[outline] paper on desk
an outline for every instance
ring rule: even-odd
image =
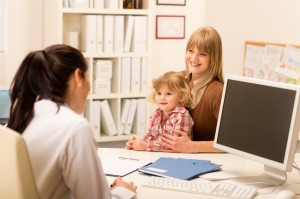
[[[120,176],[122,177],[137,170],[138,168],[142,167],[151,163],[151,162],[134,159],[123,157],[103,157],[99,158],[101,159],[102,166],[105,174],[109,176]]]

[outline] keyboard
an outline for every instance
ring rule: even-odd
[[[253,187],[242,185],[236,184],[218,183],[214,182],[194,181],[181,180],[172,178],[168,178],[152,176],[145,181],[140,186],[146,187],[162,189],[169,190],[186,192],[207,195],[221,197],[225,198],[242,199],[251,199],[256,195],[257,189]]]

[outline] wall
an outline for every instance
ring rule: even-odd
[[[156,5],[156,0],[151,0],[153,11],[150,36],[153,40],[150,44],[152,54],[151,69],[153,78],[169,70],[174,70],[176,71],[184,69],[184,64],[185,44],[190,34],[198,27],[205,25],[209,25],[215,27],[220,33],[223,39],[224,59],[224,73],[237,74],[241,75],[242,71],[244,52],[244,40],[248,40],[294,44],[300,45],[300,28],[299,24],[300,14],[298,11],[300,4],[300,0],[291,0],[287,1],[283,0],[225,0],[186,0],[186,6],[170,6]],[[43,26],[42,22],[43,6],[41,0],[8,0],[8,51],[4,54],[0,53],[0,84],[9,84],[21,61],[30,50],[42,48],[42,32]],[[175,40],[161,40],[155,39],[155,15],[186,15],[186,38]]]
[[[299,0],[250,0],[207,0],[205,7],[206,12],[205,19],[205,24],[215,27],[221,35],[223,41],[224,69],[224,74],[226,73],[238,75],[242,75],[242,71],[244,55],[244,44],[246,40],[255,41],[261,41],[275,43],[295,44],[300,45],[300,14],[299,10],[300,4]]]
[[[39,0],[8,0],[7,20],[8,24],[7,29],[7,51],[4,53],[0,53],[0,84],[4,84],[6,85],[10,84],[13,77],[19,65],[26,54],[31,50],[38,49],[42,47],[42,32],[43,26],[42,21],[43,17],[43,1]]]

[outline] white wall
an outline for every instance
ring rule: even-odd
[[[276,43],[291,44],[300,45],[300,11],[299,13],[300,4],[300,0],[217,0],[207,0],[205,10],[206,8],[205,24],[215,27],[221,35],[223,43],[224,67],[224,74],[227,73],[238,75],[242,75],[242,71],[244,55],[244,44],[246,40],[251,41],[258,41]]]
[[[43,1],[39,0],[8,0],[7,21],[8,24],[7,29],[7,51],[4,53],[0,53],[0,84],[4,84],[6,85],[10,84],[13,77],[22,60],[27,53],[32,50],[38,49],[42,47],[42,36],[43,26],[42,22],[43,16]]]

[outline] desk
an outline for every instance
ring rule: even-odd
[[[149,152],[143,151],[135,151],[122,149],[110,148],[98,148],[98,155],[102,157],[108,156],[111,157],[121,157],[135,158],[148,161],[154,161],[160,157],[174,157],[198,159],[206,159],[218,164],[222,164],[222,170],[235,174],[239,176],[243,176],[260,175],[263,171],[263,165],[259,163],[230,154],[226,153],[200,153],[196,154],[176,153]],[[140,199],[166,198],[179,199],[185,198],[192,199],[200,199],[199,195],[191,193],[180,192],[149,188],[140,186],[141,183],[147,179],[147,175],[141,173],[137,171],[122,178],[126,181],[132,181],[138,186],[137,193],[137,198]],[[300,177],[298,172],[293,168],[293,171],[287,173],[287,181],[284,185],[273,188],[268,188],[258,189],[258,193],[255,199],[275,199],[278,192],[283,189],[287,189],[291,190],[295,193],[300,193],[300,184],[290,184],[296,182],[300,182]],[[296,154],[296,163],[300,166],[300,154]],[[217,197],[212,197],[203,195],[202,199],[203,198],[207,199],[212,198],[219,198]],[[194,180],[198,180],[200,181],[204,179],[198,178]],[[300,199],[300,194],[295,197]]]

